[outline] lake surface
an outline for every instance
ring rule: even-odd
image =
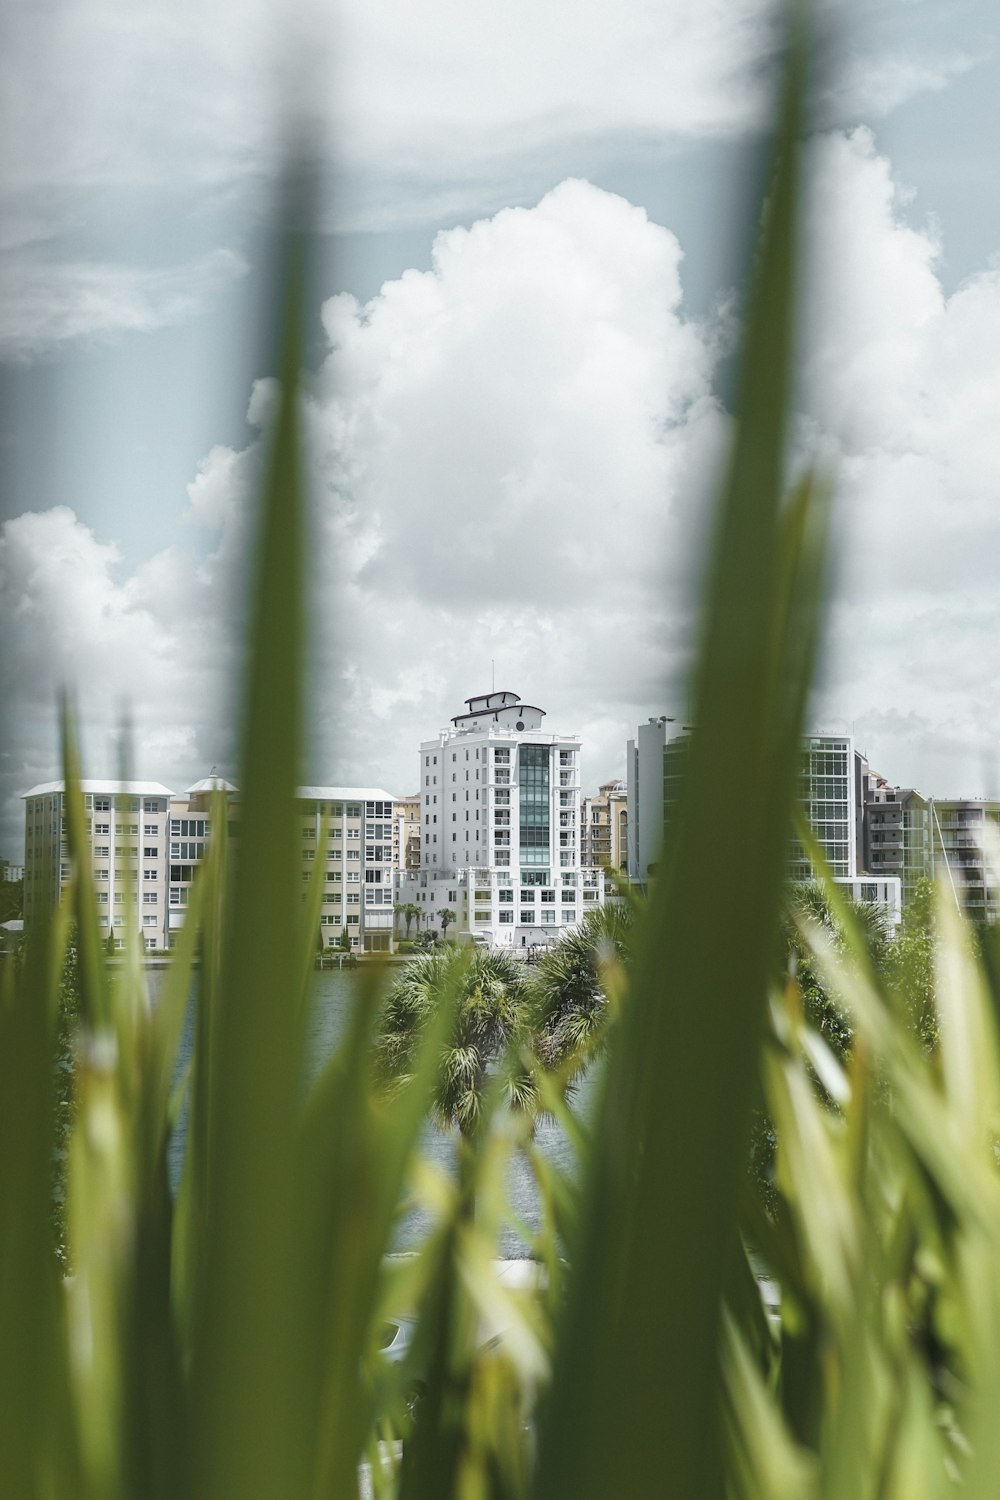
[[[328,971],[317,973],[308,1031],[307,1075],[315,1078],[345,1033],[353,997],[355,978],[350,972]],[[538,1197],[533,1175],[526,1162],[518,1156],[513,1162],[507,1188],[513,1212],[533,1230],[539,1223]],[[567,1168],[573,1165],[573,1152],[563,1132],[552,1120],[542,1120],[534,1137],[538,1148],[549,1158]],[[422,1133],[421,1146],[426,1157],[449,1171],[454,1172],[455,1135],[428,1124]],[[394,1249],[413,1249],[427,1233],[432,1224],[427,1214],[414,1209],[402,1219]],[[176,1188],[182,1164],[186,1134],[186,1111],[171,1141],[169,1151],[171,1178]],[[528,1254],[528,1247],[513,1229],[502,1231],[497,1254],[517,1259]],[[595,1079],[593,1073],[582,1081],[573,1108],[585,1114],[594,1092]],[[178,1057],[178,1072],[190,1060],[193,1036],[192,1017],[189,1012]],[[154,994],[160,976],[153,974],[149,977]]]

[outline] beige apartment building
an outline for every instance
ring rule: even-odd
[[[130,916],[135,918],[147,949],[158,949],[167,946],[168,822],[172,792],[157,782],[88,779],[82,782],[85,824],[99,916],[104,934],[121,949]],[[26,926],[58,904],[71,876],[64,782],[55,780],[35,787],[25,794],[25,850],[24,913]]]
[[[102,928],[118,947],[123,947],[129,912],[135,913],[146,948],[160,950],[171,947],[184,921],[194,880],[212,837],[213,820],[223,806],[231,835],[238,837],[240,810],[238,789],[213,773],[177,796],[156,782],[86,781],[82,782],[89,849]],[[323,884],[320,929],[325,945],[336,944],[346,932],[352,951],[391,951],[396,860],[394,804],[399,800],[379,787],[304,787],[298,790],[303,882],[321,865]],[[63,781],[37,786],[25,795],[25,923],[57,904],[70,878]]]
[[[393,795],[380,788],[352,787],[301,787],[297,796],[303,882],[308,882],[319,864],[323,882],[319,932],[326,947],[338,944],[345,933],[353,951],[391,951],[392,945],[394,882],[397,843]],[[238,836],[240,806],[238,789],[214,776],[198,783],[172,805],[171,817],[171,857],[169,896],[171,941],[183,922],[192,884],[211,835],[213,794],[224,793],[231,834]]]
[[[582,798],[580,812],[581,865],[588,868],[602,867],[614,874],[627,877],[628,858],[627,853],[628,816],[627,809],[627,788],[621,780],[613,780],[601,785],[597,796]]]
[[[421,834],[421,795],[417,793],[412,795],[396,798],[394,802],[394,820],[396,827],[396,868],[401,871],[416,870],[420,868]]]

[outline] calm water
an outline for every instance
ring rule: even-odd
[[[316,974],[314,1000],[310,1018],[308,1072],[314,1078],[345,1032],[353,993],[352,974],[330,971]],[[538,1225],[538,1201],[533,1177],[525,1161],[515,1158],[507,1188],[514,1213],[533,1229]],[[552,1121],[543,1121],[537,1130],[536,1143],[547,1156],[568,1168],[572,1162],[572,1151],[562,1131]],[[428,1125],[423,1132],[422,1146],[427,1157],[449,1170],[453,1170],[455,1136]],[[423,1238],[431,1224],[428,1216],[413,1210],[401,1223],[395,1249],[412,1248]],[[186,1116],[182,1118],[169,1147],[171,1175],[176,1186],[183,1158],[186,1130]],[[510,1229],[502,1234],[497,1253],[514,1259],[528,1253],[522,1238]],[[189,1015],[180,1049],[178,1068],[185,1066],[190,1057],[193,1034]],[[593,1090],[593,1077],[585,1079],[579,1091],[577,1107],[585,1111]],[[150,975],[154,991],[159,975]]]

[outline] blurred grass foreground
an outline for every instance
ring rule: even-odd
[[[707,564],[692,698],[698,727],[656,890],[623,941],[596,946],[604,1021],[557,1033],[505,1017],[503,1063],[476,1073],[473,1098],[457,1040],[486,983],[457,961],[384,1011],[376,981],[358,983],[347,1036],[315,1082],[304,1086],[305,1025],[320,889],[301,897],[294,814],[303,702],[303,506],[297,426],[295,316],[289,316],[282,359],[282,398],[263,495],[243,728],[243,814],[238,859],[227,851],[222,816],[157,1004],[149,1003],[137,934],[111,974],[100,941],[87,857],[73,724],[66,716],[64,754],[73,878],[70,899],[0,972],[0,1494],[13,1500],[337,1500],[363,1492],[429,1500],[601,1500],[621,1496],[918,1500],[955,1493],[993,1499],[1000,1488],[1000,1059],[996,1031],[1000,960],[987,941],[978,953],[945,899],[933,911],[933,1019],[914,1024],[903,965],[874,965],[866,932],[829,886],[830,925],[797,908],[794,947],[843,1024],[837,1049],[813,1021],[789,955],[784,856],[792,822],[797,750],[821,626],[825,490],[809,475],[785,487],[806,58],[792,37],[748,302],[734,443]],[[511,1284],[495,1268],[508,1162],[518,1154],[536,1173],[541,1209],[530,1274]],[[459,1123],[456,1174],[437,1172],[421,1154],[420,1129],[430,1113]],[[559,1119],[574,1145],[578,1169],[564,1172],[534,1148],[531,1122],[541,1110]],[[608,1050],[598,1101],[584,1125],[566,1105],[574,1080],[598,1044]],[[434,1225],[415,1255],[389,1257],[396,1221],[417,1199]],[[185,1106],[188,1144],[178,1192],[168,1184],[167,1144]],[[174,1059],[193,988],[194,1058],[178,1083]],[[399,1360],[381,1353],[402,1317],[408,1335]],[[735,842],[727,787],[745,787]]]

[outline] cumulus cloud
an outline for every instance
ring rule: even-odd
[[[826,694],[827,711],[858,724],[885,771],[943,794],[950,788],[939,745],[960,746],[950,772],[964,786],[979,785],[1000,741],[1000,709],[994,688],[1000,674],[1000,598],[996,590],[996,559],[1000,552],[1000,456],[995,439],[995,412],[1000,409],[1000,268],[986,268],[945,297],[936,271],[941,248],[934,226],[915,227],[906,217],[910,203],[867,129],[830,135],[817,145],[810,219],[815,289],[805,345],[804,383],[815,432],[834,457],[841,487],[841,562]]]
[[[684,314],[682,251],[675,237],[618,196],[568,180],[538,203],[438,236],[431,270],[406,273],[365,305],[338,295],[322,308],[329,353],[302,397],[315,499],[310,557],[313,572],[312,781],[372,781],[402,792],[414,783],[416,746],[492,680],[540,703],[554,726],[583,733],[589,782],[621,771],[624,740],[649,712],[685,712],[681,681],[691,642],[692,539],[726,438],[728,418],[713,396],[713,380],[729,336],[725,316],[698,322]],[[1000,737],[1000,616],[994,562],[1000,543],[994,422],[999,400],[1000,272],[987,268],[946,297],[938,276],[939,245],[866,130],[832,133],[815,143],[807,228],[812,274],[803,334],[801,442],[833,457],[840,482],[840,571],[816,727],[855,728],[881,772],[934,793],[981,789]],[[16,644],[20,671],[6,683],[17,745],[3,769],[7,793],[34,778],[55,682],[78,676],[89,722],[109,727],[127,689],[156,761],[145,772],[181,784],[230,752],[223,702],[239,668],[226,629],[232,580],[240,575],[275,385],[261,381],[249,405],[261,433],[245,450],[211,449],[191,482],[189,519],[214,538],[207,564],[168,551],[126,575],[114,550],[64,510],[9,523],[0,554],[0,638]]]
[[[414,748],[496,672],[570,728],[618,717],[623,736],[636,709],[632,683],[661,678],[668,654],[657,566],[683,513],[696,510],[725,419],[710,391],[715,364],[726,343],[722,324],[694,322],[683,315],[678,240],[631,204],[582,182],[569,180],[530,210],[508,210],[467,230],[439,235],[431,272],[406,274],[365,306],[336,296],[322,310],[331,350],[303,401],[316,495],[313,557],[315,610],[314,779],[376,779],[402,790],[413,779]],[[242,565],[263,439],[238,452],[220,445],[207,454],[189,488],[189,519],[215,536],[213,556],[199,569],[172,551],[123,578],[118,556],[65,511],[20,518],[7,529],[0,618],[32,662],[33,731],[60,677],[82,678],[87,712],[107,724],[128,681],[146,682],[133,696],[134,714],[158,745],[160,777],[194,775],[190,746],[211,763],[222,753],[205,738],[213,710],[212,672],[232,664],[222,620]],[[249,417],[264,429],[276,404],[273,383],[260,382],[251,397]],[[618,763],[610,742],[601,773]]]
[[[89,763],[95,774],[115,775],[117,760],[117,731],[126,714],[135,726],[135,761],[164,779],[230,749],[226,704],[233,668],[231,638],[214,579],[196,574],[188,558],[171,548],[130,573],[124,571],[117,548],[96,538],[67,506],[40,513],[27,513],[6,523],[0,534],[0,697],[6,706],[1,756],[4,848],[19,835],[19,794],[36,782],[58,774],[55,730],[57,695],[68,688],[77,706]]]

